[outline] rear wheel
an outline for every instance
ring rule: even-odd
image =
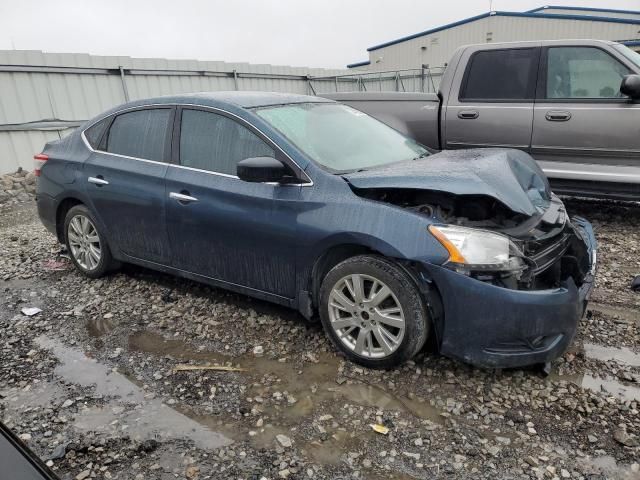
[[[77,269],[90,278],[97,278],[103,275],[116,266],[105,238],[98,229],[97,223],[89,210],[83,205],[75,205],[66,214],[64,228],[66,245],[72,260]]]
[[[407,273],[389,260],[377,256],[363,255],[345,260],[333,268],[323,280],[320,293],[320,316],[326,332],[336,346],[349,358],[355,362],[371,368],[388,368],[398,365],[414,356],[424,345],[428,336],[429,324],[425,307],[418,289]]]

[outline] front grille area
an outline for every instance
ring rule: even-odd
[[[559,287],[567,278],[572,278],[577,286],[581,286],[589,268],[588,250],[571,223],[568,222],[561,233],[543,243],[536,242],[532,245],[525,246],[525,251],[534,252],[527,256],[532,263],[528,279],[521,288],[534,290]]]

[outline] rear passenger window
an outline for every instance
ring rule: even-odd
[[[533,100],[535,91],[535,82],[537,74],[537,49],[532,48],[524,49],[492,50],[477,52],[472,56],[464,78],[459,100],[504,101]]]
[[[185,109],[182,113],[180,136],[180,164],[184,166],[236,176],[236,164],[240,161],[248,158],[265,156],[270,157],[275,157],[275,151],[260,138],[248,129],[237,122],[227,117],[207,111]]]
[[[161,162],[167,160],[168,154],[170,121],[172,109],[145,109],[121,114],[116,117],[109,129],[106,146],[107,152],[122,155]]]
[[[84,131],[84,134],[87,141],[94,150],[99,148],[98,147],[101,139],[112,117],[108,117],[96,123]]]

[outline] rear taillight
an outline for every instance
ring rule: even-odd
[[[39,177],[41,173],[41,170],[45,162],[49,159],[48,155],[44,154],[41,153],[34,156],[34,173],[36,177]]]

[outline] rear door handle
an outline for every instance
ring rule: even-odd
[[[545,115],[546,120],[551,121],[559,122],[563,121],[567,121],[571,119],[571,113],[566,111],[548,111]]]
[[[479,112],[474,110],[465,110],[458,112],[458,118],[463,119],[475,119],[479,117]]]
[[[195,197],[191,196],[188,193],[190,192],[183,191],[183,193],[174,192],[170,192],[169,197],[176,200],[181,203],[185,204],[193,202],[197,202],[199,200]]]
[[[88,177],[88,182],[96,185],[99,186],[109,185],[109,182],[105,180],[100,176],[96,177]]]

